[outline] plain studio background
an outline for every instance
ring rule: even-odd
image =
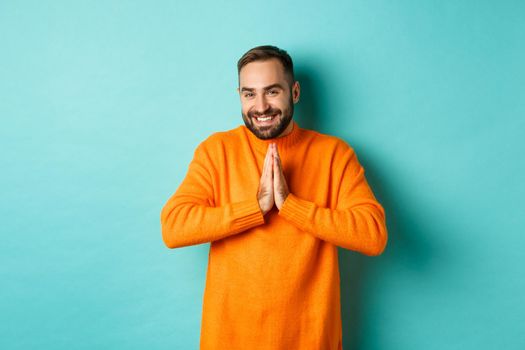
[[[246,50],[257,45],[274,44],[287,50],[295,61],[298,80],[302,83],[301,102],[296,107],[296,120],[302,126],[341,137],[356,149],[372,188],[386,209],[390,240],[383,256],[370,258],[340,248],[344,338],[344,349],[525,349],[524,165],[525,131],[525,3],[521,1],[270,1],[263,2],[127,1],[92,2],[48,1],[1,1],[0,6],[0,144],[1,150],[0,349],[197,349],[209,243],[171,251],[162,244],[159,211],[183,179],[196,146],[212,132],[234,128],[242,123],[237,87],[236,61]]]

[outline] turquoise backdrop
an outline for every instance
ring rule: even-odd
[[[0,261],[0,349],[197,349],[209,244],[170,250],[161,242],[160,209],[182,181],[196,146],[212,132],[234,128],[242,123],[237,88],[236,60],[249,48],[267,43],[282,47],[292,55],[303,91],[295,116],[300,125],[343,138],[356,149],[375,194],[386,209],[390,240],[383,256],[368,257],[340,249],[345,350],[494,349],[525,349],[525,188],[524,183],[525,114],[525,1],[273,1],[5,1],[0,2],[0,204],[1,226]]]

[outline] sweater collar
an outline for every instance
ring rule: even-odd
[[[260,139],[251,132],[245,125],[241,125],[243,132],[248,135],[248,138],[251,144],[256,148],[261,151],[266,152],[267,148],[270,143],[276,143],[279,150],[288,149],[294,146],[300,139],[302,134],[302,130],[296,122],[292,118],[291,122],[293,125],[292,131],[288,134],[284,136],[276,138],[264,140]]]

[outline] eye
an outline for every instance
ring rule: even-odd
[[[268,93],[270,95],[274,95],[278,94],[278,91],[276,90],[269,90]]]
[[[254,96],[253,95],[253,93],[249,92],[245,93],[244,92],[244,97],[247,98]]]

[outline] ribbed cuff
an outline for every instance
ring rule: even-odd
[[[256,199],[233,203],[231,204],[233,217],[232,224],[232,229],[237,232],[241,232],[264,223],[264,217],[259,206],[258,200]]]
[[[315,203],[305,200],[299,198],[291,193],[289,193],[280,210],[279,214],[296,226],[302,230],[306,230],[308,226],[307,224],[309,220],[312,216],[315,208]]]

